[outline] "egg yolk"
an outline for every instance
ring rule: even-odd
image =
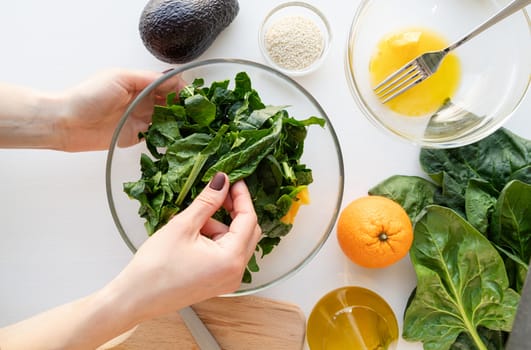
[[[383,38],[378,44],[375,53],[370,60],[369,69],[373,87],[402,66],[425,52],[440,50],[448,46],[448,42],[438,34],[425,29],[414,28],[392,33]],[[420,116],[434,112],[440,108],[445,100],[452,97],[458,87],[460,78],[460,64],[457,55],[449,53],[443,60],[437,71],[424,81],[386,103],[390,109],[402,115],[411,116]]]

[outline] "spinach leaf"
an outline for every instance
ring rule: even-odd
[[[195,121],[198,125],[203,126],[208,126],[215,119],[216,115],[216,105],[211,102],[205,97],[201,95],[194,95],[185,99],[185,107],[187,115]]]
[[[223,155],[216,163],[209,168],[203,177],[203,181],[206,182],[217,172],[223,172],[227,174],[231,183],[248,176],[253,173],[262,159],[269,154],[274,147],[275,143],[279,141],[282,128],[282,120],[278,117],[273,126],[268,130],[266,134],[262,132],[253,134],[252,142],[246,142],[244,147],[240,147],[237,151]]]
[[[508,332],[490,330],[490,329],[483,327],[478,327],[478,334],[488,350],[504,350],[504,345],[508,338]],[[451,350],[469,350],[475,348],[472,338],[466,333],[461,333],[454,344],[452,344]]]
[[[270,253],[274,248],[274,247],[278,245],[280,241],[280,237],[279,236],[275,237],[268,237],[266,236],[261,238],[258,244],[259,248],[260,249],[262,253],[262,257]]]
[[[224,125],[224,127],[220,128],[215,136],[207,145],[207,146],[198,153],[193,157],[193,165],[188,175],[184,184],[180,190],[178,196],[176,200],[176,205],[180,206],[183,202],[191,188],[194,186],[198,177],[209,157],[216,153],[220,147],[222,142],[222,138],[229,126]],[[199,134],[194,134],[189,137],[191,137]]]
[[[285,106],[267,106],[261,109],[255,109],[248,115],[240,113],[235,117],[234,122],[236,126],[239,130],[260,129],[265,122],[285,108]]]
[[[490,239],[507,257],[515,263],[513,266],[514,286],[520,292],[523,286],[531,256],[531,185],[516,180],[508,183],[505,187],[496,203],[492,219],[492,227],[490,235]]]
[[[416,176],[412,176],[394,175],[378,184],[367,192],[371,195],[380,195],[391,199],[400,204],[406,211],[412,222],[414,223],[417,217],[426,206],[434,203],[435,194],[439,191],[438,186],[423,178]]]
[[[139,136],[145,138],[150,151],[155,157],[160,158],[160,154],[158,152],[157,147],[166,147],[181,138],[178,121],[176,119],[176,115],[180,114],[180,111],[175,111],[170,108],[160,106],[156,106],[153,114],[152,121],[155,126],[149,128],[147,132],[139,134],[141,135]]]
[[[167,148],[164,157],[168,164],[166,169],[161,169],[168,178],[168,182],[172,192],[178,193],[182,191],[185,186],[187,179],[195,165],[199,160],[201,153],[209,144],[212,140],[212,135],[201,133],[196,133],[179,140]]]
[[[477,349],[487,349],[478,331],[478,327],[484,327],[496,331],[511,331],[519,296],[514,290],[510,289],[508,279],[501,257],[486,238],[453,210],[439,206],[428,206],[415,226],[413,244],[410,251],[410,256],[417,275],[418,284],[415,295],[405,314],[403,334],[404,340],[423,341],[425,349],[450,349],[460,334],[465,332]]]
[[[420,155],[420,162],[423,169],[434,181],[442,187],[442,195],[437,202],[452,208],[461,213],[465,213],[465,193],[469,180],[473,178],[490,183],[496,191],[501,191],[507,182],[514,177],[521,178],[529,178],[529,167],[531,163],[531,142],[516,135],[506,129],[502,128],[488,137],[471,145],[452,149],[422,149]]]
[[[529,165],[513,173],[508,180],[519,180],[526,183],[531,184],[531,165]]]
[[[483,180],[474,179],[470,179],[465,191],[465,212],[467,220],[484,235],[488,233],[490,217],[496,202],[496,198],[499,193],[490,183]]]
[[[204,84],[204,79],[200,78],[196,78],[190,85],[186,86],[177,94],[179,97],[179,101],[183,101],[187,98],[192,96],[195,94],[199,94],[204,95],[204,93],[200,89]],[[174,95],[171,91],[168,96],[172,96]]]
[[[236,74],[235,78],[235,82],[234,95],[235,95],[237,99],[243,99],[246,94],[253,91],[252,86],[252,84],[249,76],[244,72],[240,72]]]

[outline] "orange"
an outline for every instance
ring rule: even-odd
[[[391,265],[407,255],[413,240],[413,230],[411,222],[406,212],[399,204],[388,198],[380,196],[366,196],[354,200],[343,209],[337,223],[337,237],[339,245],[346,256],[355,263],[364,267],[373,268],[379,268]]]
[[[306,205],[310,203],[310,198],[308,189],[309,188],[305,187],[296,195],[296,199],[292,203],[288,212],[285,216],[280,219],[280,221],[286,224],[293,224],[296,216],[301,206],[302,205]]]

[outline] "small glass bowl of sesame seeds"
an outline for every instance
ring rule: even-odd
[[[271,66],[284,73],[291,76],[299,76],[314,71],[325,59],[331,40],[331,32],[329,23],[321,11],[306,2],[293,1],[284,3],[272,9],[262,23],[259,33],[259,45],[266,62]]]

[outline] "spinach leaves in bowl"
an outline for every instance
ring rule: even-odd
[[[231,183],[244,178],[250,191],[263,235],[257,247],[257,254],[263,256],[269,253],[291,229],[293,223],[286,217],[301,194],[313,180],[311,170],[300,162],[308,127],[312,125],[325,126],[325,119],[312,116],[304,120],[297,120],[289,115],[285,106],[265,106],[257,91],[253,89],[248,75],[244,71],[235,75],[234,88],[229,88],[230,80],[213,82],[209,87],[204,87],[204,79],[196,78],[192,84],[175,93],[170,93],[166,99],[166,105],[155,107],[151,124],[146,132],[139,134],[145,141],[150,154],[142,154],[140,159],[141,177],[138,181],[124,183],[124,191],[132,198],[140,202],[139,215],[145,219],[145,225],[148,235],[152,235],[175,215],[188,206],[216,172],[226,172]],[[260,270],[254,255],[248,265],[242,282],[251,282],[251,273]],[[228,224],[231,218],[222,207],[214,216],[219,220]]]

